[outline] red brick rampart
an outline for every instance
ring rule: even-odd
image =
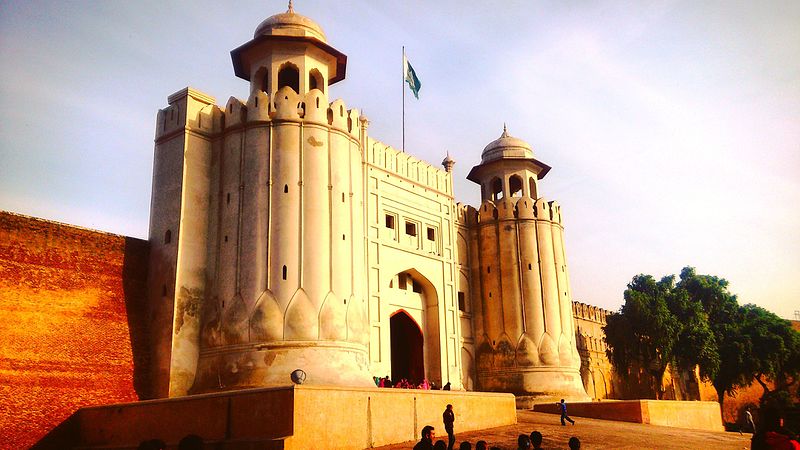
[[[5,448],[27,448],[49,433],[81,406],[133,401],[149,397],[149,370],[148,366],[145,292],[148,242],[140,240],[0,211],[0,440]]]

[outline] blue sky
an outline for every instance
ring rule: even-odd
[[[684,265],[728,279],[743,303],[757,303],[789,319],[800,306],[800,37],[800,3],[795,1],[744,2],[646,1],[616,2],[538,1],[494,2],[464,1],[418,2],[297,0],[295,10],[318,21],[333,46],[348,55],[347,79],[332,87],[330,96],[362,110],[371,119],[370,135],[398,147],[401,139],[401,49],[403,45],[423,84],[419,101],[407,98],[406,151],[437,165],[447,150],[455,160],[456,193],[460,201],[478,205],[479,189],[464,178],[486,144],[500,135],[505,121],[511,134],[532,143],[536,157],[554,167],[539,187],[543,196],[562,205],[574,298],[614,310],[620,305],[625,284],[638,272],[659,276],[679,272]],[[0,208],[136,237],[147,236],[155,117],[168,95],[189,85],[214,96],[222,106],[230,96],[247,97],[248,84],[233,75],[229,51],[249,40],[262,19],[287,9],[284,1],[190,2],[137,1],[69,2],[0,2]]]

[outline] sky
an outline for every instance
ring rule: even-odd
[[[296,0],[294,10],[320,23],[330,44],[348,56],[347,79],[330,87],[331,99],[339,98],[370,117],[369,135],[398,148],[401,144],[402,46],[422,83],[419,100],[406,96],[406,151],[437,166],[448,151],[455,160],[455,192],[459,201],[478,206],[479,187],[465,179],[486,144],[500,136],[505,122],[511,134],[532,144],[536,158],[554,167],[540,184],[540,194],[562,205],[573,298],[616,311],[628,282],[639,272],[659,277],[678,273],[685,266],[725,278],[741,303],[754,303],[790,319],[800,304],[800,1],[677,1],[351,1]],[[0,209],[140,238],[147,238],[156,114],[171,94],[189,85],[215,97],[223,107],[231,95],[246,100],[249,83],[234,76],[229,51],[250,40],[255,27],[266,17],[287,10],[284,1],[0,1]]]

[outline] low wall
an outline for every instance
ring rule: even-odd
[[[516,423],[515,400],[513,394],[453,391],[433,391],[394,389],[369,389],[301,386],[295,390],[295,430],[303,430],[285,441],[285,449],[303,449],[319,447],[319,436],[326,436],[329,448],[366,448],[419,439],[421,428],[432,424],[439,435],[444,435],[442,414],[447,404],[452,404],[456,418],[454,428],[460,432],[503,426]]]
[[[279,449],[337,448],[344,449],[360,449],[418,439],[421,427],[432,424],[443,435],[442,414],[447,404],[453,404],[456,417],[455,428],[460,432],[516,424],[516,413],[513,394],[506,394],[448,391],[431,391],[396,389],[370,389],[310,386],[285,386],[218,393],[86,408],[79,410],[71,419],[75,437],[75,442],[61,442],[62,447],[44,447],[40,448],[133,449],[143,440],[156,438],[164,440],[172,450],[181,438],[189,434],[198,434],[208,443],[224,449],[244,448]]]
[[[602,419],[693,429],[717,431],[724,431],[718,403],[703,401],[641,400],[609,400],[598,402],[568,403],[568,412],[570,416]],[[534,406],[534,411],[556,414],[560,414],[559,404],[554,403],[548,404],[538,404]]]

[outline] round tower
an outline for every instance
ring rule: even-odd
[[[567,398],[575,400],[587,400],[579,372],[580,359],[576,346],[560,208],[556,202],[547,202],[539,196],[539,182],[550,170],[549,166],[534,158],[530,144],[509,135],[505,125],[502,135],[484,148],[480,164],[472,168],[467,178],[481,186],[482,202],[479,210],[477,228],[480,295],[481,323],[476,325],[478,389],[516,393],[519,407],[537,400]]]
[[[225,109],[221,135],[210,169],[214,208],[210,212],[211,257],[206,279],[210,280],[205,299],[196,375],[190,392],[195,393],[225,389],[287,384],[294,369],[305,370],[308,384],[375,386],[368,371],[368,328],[365,288],[361,275],[366,272],[363,213],[362,146],[366,126],[356,110],[348,110],[341,100],[328,104],[328,86],[345,78],[346,56],[327,44],[323,31],[314,21],[295,12],[290,4],[287,12],[269,17],[258,26],[252,40],[231,52],[236,75],[251,82],[251,93],[246,105],[232,97]]]

